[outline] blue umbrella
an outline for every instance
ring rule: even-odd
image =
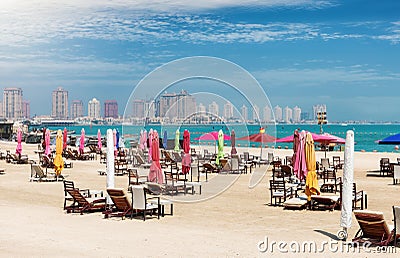
[[[168,131],[164,130],[163,143],[164,150],[165,149],[167,149],[167,132]]]
[[[117,128],[116,133],[116,148],[118,151],[119,145],[119,140],[120,136],[119,138],[119,132]]]
[[[400,133],[398,134],[387,137],[382,140],[378,141],[378,144],[400,144]]]

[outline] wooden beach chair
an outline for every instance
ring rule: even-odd
[[[352,240],[353,242],[364,243],[368,241],[374,245],[381,246],[387,246],[393,238],[393,231],[390,230],[388,225],[387,225],[382,212],[371,211],[363,210],[358,211],[354,211],[354,214],[360,227],[359,231],[356,234],[354,239]]]
[[[82,216],[83,212],[100,211],[105,210],[106,204],[106,199],[105,197],[97,198],[87,198],[81,193],[79,189],[74,188],[72,189],[68,189],[67,192],[73,199],[74,200],[74,204],[66,207],[67,213],[78,211]]]
[[[90,196],[90,190],[88,189],[83,189],[75,188],[74,182],[73,181],[63,180],[64,190],[64,210],[65,210],[67,206],[67,202],[71,202],[73,203],[68,206],[71,206],[75,204],[73,197],[69,195],[68,190],[77,189],[81,192],[83,196],[88,197]]]
[[[314,210],[328,210],[332,211],[337,208],[340,208],[340,196],[336,195],[312,195],[311,198],[311,209]]]
[[[121,189],[114,189],[108,188],[107,192],[113,203],[113,205],[110,209],[106,210],[103,212],[104,216],[104,218],[108,218],[113,216],[120,217],[123,219],[127,216],[129,215],[132,220],[133,212],[133,210],[131,202],[128,197],[126,193]]]

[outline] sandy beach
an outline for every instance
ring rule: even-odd
[[[248,187],[251,174],[242,174],[231,187],[214,198],[204,201],[192,203],[175,203],[173,216],[168,216],[148,220],[111,218],[106,220],[100,212],[81,215],[77,214],[67,214],[63,209],[64,194],[62,182],[29,182],[30,165],[9,164],[4,160],[0,160],[0,167],[5,169],[5,174],[0,176],[0,228],[0,257],[163,257],[280,257],[284,255],[278,251],[262,253],[259,249],[259,243],[267,237],[269,241],[300,241],[314,241],[318,243],[334,240],[337,232],[340,228],[340,211],[285,210],[281,207],[269,206],[270,194],[267,183],[271,175],[270,169],[261,182],[253,190]],[[400,205],[399,195],[400,185],[392,185],[392,177],[383,177],[367,176],[368,172],[379,170],[379,159],[386,156],[393,161],[400,155],[395,153],[367,153],[355,152],[355,180],[358,189],[367,191],[368,197],[368,210],[382,211],[388,224],[393,224],[392,205]],[[63,173],[79,187],[106,191],[106,177],[98,175],[97,170],[106,168],[97,160],[91,161],[73,161],[73,168],[64,169]],[[354,254],[335,252],[326,249],[322,257],[351,256],[361,257],[390,256],[396,257],[396,254],[380,254],[363,252]],[[23,144],[23,153],[28,154],[29,158],[38,162],[37,145]],[[16,142],[0,142],[0,150],[15,152]],[[115,180],[115,186],[127,189],[127,176],[117,176]],[[292,150],[282,150],[264,149],[282,158],[292,154]],[[321,256],[317,253],[289,253],[284,256],[300,257]],[[353,224],[349,231],[349,238],[353,238],[359,227],[353,216]],[[343,152],[328,152],[328,157],[338,155],[343,158]],[[257,167],[257,173],[265,172],[267,166]],[[324,156],[324,152],[317,152],[317,160]],[[251,149],[252,154],[259,154],[260,149]],[[238,148],[239,153],[247,149]],[[224,150],[228,152],[230,148]]]

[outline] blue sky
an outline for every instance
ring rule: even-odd
[[[377,121],[400,120],[399,100],[400,72],[400,1],[392,0],[371,1],[285,0],[258,1],[224,0],[205,1],[161,0],[123,0],[100,1],[94,0],[71,0],[62,4],[58,1],[28,0],[3,0],[0,4],[0,87],[21,87],[25,98],[31,102],[31,114],[50,114],[52,91],[60,85],[69,91],[70,99],[82,99],[86,105],[87,101],[94,97],[100,100],[117,99],[122,111],[134,87],[147,74],[157,67],[179,58],[194,56],[213,56],[234,62],[248,71],[259,81],[268,96],[272,106],[291,107],[297,105],[308,112],[314,104],[325,103],[328,107],[328,119],[332,121],[343,120],[372,120]],[[149,89],[149,95],[158,94]],[[226,95],[228,99],[236,96]]]

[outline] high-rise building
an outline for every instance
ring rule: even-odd
[[[133,115],[132,113],[133,118],[136,118],[141,119],[145,117],[145,101],[142,99],[137,99],[133,100]]]
[[[52,96],[52,114],[51,116],[56,119],[67,119],[68,117],[68,91],[64,90],[62,87],[58,87],[57,89],[53,91]]]
[[[224,118],[227,120],[231,119],[232,117],[233,119],[233,106],[230,102],[226,102],[228,103],[224,104]]]
[[[219,116],[219,108],[218,104],[214,101],[210,104],[209,104],[208,108],[208,112],[213,115],[217,117]]]
[[[118,104],[116,100],[105,100],[104,105],[104,117],[107,118],[107,117],[118,118]]]
[[[248,117],[248,110],[247,106],[243,105],[241,108],[241,111],[242,121],[245,122],[249,120]]]
[[[23,115],[22,104],[22,96],[23,96],[21,88],[5,88],[3,94],[3,106],[4,118],[6,118],[12,120],[16,120],[21,119]]]
[[[78,118],[83,117],[83,104],[82,100],[73,100],[71,104],[71,118],[74,119]]]
[[[283,121],[283,117],[282,108],[278,105],[274,107],[274,111],[275,117],[276,122],[280,122]]]
[[[204,113],[202,114],[206,113],[206,108],[202,103],[199,103],[198,107],[197,105],[197,113]]]
[[[319,105],[314,105],[313,108],[313,117],[312,119],[316,121],[318,120],[318,113],[325,113],[326,115],[327,111],[327,108],[325,104],[317,104]]]
[[[100,117],[100,102],[95,98],[94,98],[88,102],[88,117],[92,119],[99,119]]]
[[[144,116],[150,118],[155,118],[158,113],[157,113],[159,109],[159,102],[153,100],[149,100],[144,102]]]
[[[292,109],[287,106],[284,109],[284,121],[287,123],[291,123],[293,120],[293,113]]]
[[[301,114],[301,108],[300,108],[297,106],[296,105],[293,109],[293,121],[294,123],[298,123],[301,122],[302,119]]]
[[[159,101],[159,117],[167,117],[171,119],[184,119],[196,112],[196,101],[194,97],[190,95],[187,91],[183,90],[179,93],[165,93],[160,96]]]
[[[260,121],[260,110],[258,106],[257,105],[253,105],[253,112],[252,110],[253,120],[256,121]]]
[[[266,105],[264,108],[263,113],[264,117],[262,118],[264,118],[264,122],[271,122],[273,120],[272,117],[271,110],[270,106]]]
[[[22,103],[22,118],[26,119],[30,119],[30,102],[26,100],[23,100]]]

